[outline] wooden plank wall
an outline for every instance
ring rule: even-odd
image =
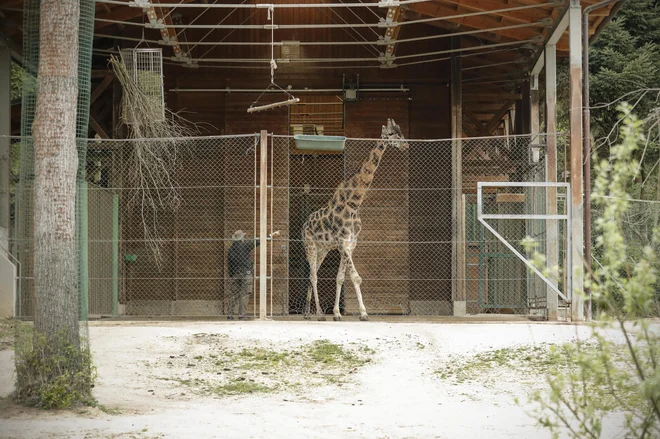
[[[90,315],[110,315],[112,310],[112,227],[113,193],[106,189],[90,184],[88,186],[88,232],[89,288],[88,311]]]
[[[300,313],[303,309],[307,292],[309,271],[305,255],[301,234],[302,227],[311,212],[323,207],[329,202],[336,187],[343,179],[343,156],[335,154],[319,154],[317,155],[293,156],[290,162],[290,195],[289,250],[289,259],[290,273],[288,310],[292,313]],[[320,306],[325,310],[331,312],[334,303],[336,288],[336,278],[339,265],[339,253],[334,251],[329,253],[318,272],[318,287]],[[305,193],[304,186],[309,184],[309,193]]]
[[[160,273],[147,256],[139,264],[127,265],[126,299],[143,299],[167,301],[184,300],[208,300],[225,302],[211,309],[220,313],[226,309],[228,285],[225,260],[232,233],[237,229],[243,229],[250,239],[254,234],[254,154],[245,152],[253,145],[254,137],[219,146],[212,155],[196,152],[185,167],[192,176],[185,178],[191,188],[190,205],[182,206],[176,217],[161,219],[170,228],[163,231],[163,236],[184,238],[201,234],[220,236],[225,240],[217,244],[177,244],[176,248],[165,247],[166,258]],[[408,294],[410,278],[429,278],[429,270],[442,269],[443,261],[418,273],[410,272],[410,265],[419,264],[425,249],[409,252],[410,228],[408,216],[418,224],[429,224],[421,209],[416,219],[409,199],[408,184],[423,184],[430,175],[409,172],[409,151],[404,162],[390,160],[402,153],[392,148],[387,153],[375,180],[375,187],[400,188],[395,197],[385,192],[369,194],[363,208],[363,241],[382,241],[383,237],[407,243],[396,245],[394,256],[385,256],[393,249],[383,245],[357,246],[356,263],[364,280],[364,296],[368,307],[376,313],[400,313],[409,311]],[[406,136],[425,137],[443,137],[448,125],[448,118],[441,116],[448,113],[446,85],[419,86],[412,94],[363,94],[359,102],[346,104],[346,136],[377,138],[388,117],[400,124]],[[196,122],[213,124],[212,133],[225,135],[255,133],[261,129],[278,134],[287,134],[289,112],[284,108],[247,115],[246,110],[256,97],[248,94],[170,94],[169,99],[175,111],[185,109],[187,118]],[[289,187],[296,179],[290,170],[288,143],[281,139],[272,148],[274,162],[268,179],[274,183],[273,229],[281,231],[273,245],[273,308],[270,307],[270,281],[268,311],[277,314],[286,313],[298,298],[290,299],[289,264],[294,244],[288,239],[297,240],[300,231],[290,232]],[[139,225],[133,215],[127,215],[123,238],[127,240],[139,238]],[[364,146],[360,154],[353,158],[346,156],[348,167],[358,167],[368,154],[369,146]],[[172,281],[172,272],[176,278],[189,274],[217,281],[192,282]],[[353,290],[347,289],[347,312],[356,311]],[[200,189],[208,185],[209,179],[224,189]],[[416,167],[423,167],[424,154],[415,156]],[[175,307],[163,305],[161,313],[176,312]],[[126,249],[125,253],[138,252],[146,254],[146,248]],[[310,184],[328,184],[311,175]],[[259,271],[258,250],[254,253],[255,271]],[[428,233],[428,228],[417,227],[414,233]],[[250,299],[250,310],[258,307],[258,303]],[[429,285],[429,291],[438,291],[437,285]],[[438,234],[445,230],[438,224]],[[398,285],[393,291],[392,282]],[[409,114],[417,117],[411,121]]]
[[[414,313],[429,314],[451,314],[451,262],[452,258],[451,245],[452,236],[451,223],[451,198],[452,194],[451,167],[451,141],[429,144],[421,143],[412,145],[410,156],[410,238],[410,298]],[[410,137],[417,139],[448,139],[451,135],[449,90],[448,86],[426,86],[414,88],[410,107],[411,129]],[[444,165],[446,172],[440,171]]]

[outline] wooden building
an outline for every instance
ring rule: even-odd
[[[275,315],[301,312],[306,276],[299,231],[306,215],[326,202],[338,182],[360,166],[374,141],[349,140],[343,153],[304,154],[286,137],[306,130],[356,139],[377,139],[387,118],[395,119],[407,138],[417,140],[406,154],[389,149],[360,214],[365,226],[354,258],[364,282],[364,298],[370,313],[455,314],[485,312],[475,294],[475,254],[466,243],[466,209],[478,181],[529,180],[527,148],[511,163],[493,161],[498,142],[487,137],[556,132],[556,62],[571,63],[571,200],[576,216],[572,225],[575,256],[581,256],[581,22],[583,9],[597,0],[416,0],[381,2],[341,2],[279,1],[270,6],[254,0],[223,2],[196,0],[135,2],[96,0],[93,82],[89,136],[102,139],[89,145],[107,174],[106,191],[119,188],[123,163],[116,158],[121,144],[102,140],[124,138],[127,130],[119,124],[121,88],[108,67],[107,57],[119,48],[162,48],[166,106],[202,127],[204,136],[250,135],[264,130],[274,135],[269,144],[268,184],[273,186],[268,230],[281,232],[268,248],[272,277],[268,284],[268,311]],[[120,213],[120,255],[139,255],[136,261],[121,260],[119,303],[127,314],[224,314],[228,287],[225,258],[233,230],[242,229],[251,237],[258,234],[258,137],[237,137],[214,137],[192,143],[177,172],[183,203],[177,211],[160,217],[166,255],[162,267],[156,267],[143,243],[136,213],[122,199]],[[0,7],[0,22],[6,36],[6,53],[21,64],[23,31],[22,0],[5,0]],[[271,82],[270,55],[277,61],[274,82],[301,100],[297,104],[254,113],[245,111],[258,100],[259,105],[284,100],[284,93],[261,93]],[[338,258],[330,256],[320,275],[325,307],[331,308]],[[592,40],[618,10],[616,1],[590,13],[588,27]],[[547,136],[547,181],[557,181],[557,136]],[[20,131],[20,101],[11,106],[11,134]],[[357,308],[348,280],[342,307],[350,314]],[[107,216],[108,200],[96,194],[92,197],[105,207],[94,215]],[[101,260],[98,264],[97,285],[108,276]],[[550,319],[556,318],[556,296],[548,302]],[[539,106],[545,106],[546,121],[539,121]],[[526,276],[524,266],[517,265],[521,277]],[[425,143],[428,138],[448,140]],[[123,197],[123,187],[113,192]],[[114,157],[110,167],[104,158]]]

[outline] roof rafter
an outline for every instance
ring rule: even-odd
[[[493,17],[487,16],[480,16],[476,17],[465,17],[449,20],[447,21],[473,29],[477,29],[514,40],[524,40],[537,36],[541,33],[533,27],[493,31],[491,29],[495,27],[501,27],[503,23]],[[414,4],[406,6],[408,10],[432,17],[439,17],[455,15],[456,10],[446,5],[438,3],[430,3],[424,3]],[[436,22],[430,22],[426,24],[434,25]],[[441,25],[437,27],[447,27]]]
[[[552,10],[543,10],[543,8],[560,6],[562,4],[531,2],[521,3],[517,1],[504,2],[499,0],[471,0],[469,3],[464,0],[435,0],[436,3],[441,3],[453,5],[458,9],[462,9],[466,11],[477,12],[493,11],[493,15],[499,17],[500,24],[506,21],[510,21],[514,23],[530,23],[541,19],[550,17]],[[538,9],[531,9],[508,11],[502,11],[503,8],[529,5],[538,4]]]

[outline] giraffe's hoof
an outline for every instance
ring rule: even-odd
[[[316,320],[321,321],[326,321],[326,317],[325,316],[321,316]]]
[[[337,315],[333,316],[333,321],[341,321],[342,319],[341,315]]]
[[[360,316],[360,321],[369,321],[369,316],[366,314]]]

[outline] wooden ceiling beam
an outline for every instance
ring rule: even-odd
[[[381,62],[382,65],[387,66],[391,66],[394,61],[392,58],[395,54],[396,46],[396,41],[400,32],[401,26],[396,26],[394,27],[389,27],[386,31],[384,38],[386,42],[392,41],[392,43],[386,46],[385,53],[386,60]],[[402,21],[404,18],[404,11],[402,7],[398,6],[398,7],[389,7],[386,18],[386,22],[391,23],[396,23]]]
[[[97,14],[96,19],[123,21],[128,21],[145,15],[145,11],[141,7],[119,6],[120,7],[112,8],[110,12],[105,12],[101,14]],[[112,25],[115,23],[99,22],[95,22],[95,29],[98,30]],[[178,0],[181,4],[191,3],[196,0]]]
[[[483,124],[481,123],[479,119],[476,115],[472,110],[471,107],[463,106],[463,109],[465,117],[474,125],[477,130],[478,131],[479,131],[483,128]],[[498,108],[499,110],[499,105]]]
[[[483,132],[487,135],[491,134],[493,130],[500,122],[504,116],[515,103],[515,100],[509,99],[500,109],[485,125]]]
[[[189,58],[187,54],[183,52],[177,38],[177,34],[176,29],[172,28],[173,24],[171,14],[169,13],[167,8],[155,7],[150,7],[145,10],[151,23],[159,22],[163,23],[165,27],[160,29],[161,36],[164,41],[171,46],[178,61],[184,61]],[[152,0],[152,3],[156,4],[160,3],[160,0]],[[188,3],[193,0],[189,0]]]
[[[486,32],[508,38],[512,40],[523,40],[532,38],[536,36],[541,35],[543,28],[539,27],[531,27],[493,31],[491,29],[497,27],[502,27],[503,23],[493,17],[485,16],[476,16],[472,17],[466,17],[435,22],[430,22],[424,23],[432,26],[438,23],[443,23],[451,22],[472,29],[482,30]],[[410,11],[416,12],[429,17],[439,17],[450,16],[458,14],[457,9],[448,6],[443,4],[426,2],[428,3],[421,3],[411,4],[404,6]],[[436,27],[444,27],[440,25]]]
[[[522,95],[518,93],[519,94],[507,93],[489,93],[475,92],[463,91],[463,102],[487,102],[500,101],[507,100],[505,101],[513,100],[513,101],[517,100],[522,99]]]
[[[130,7],[120,7],[112,9],[110,12],[106,12],[102,14],[97,14],[96,19],[99,20],[105,20],[128,21],[142,16],[145,14],[141,8]],[[112,23],[96,21],[95,24],[95,30],[103,29],[116,23]]]
[[[538,4],[539,8],[501,12],[494,12],[491,14],[505,20],[511,20],[511,24],[530,23],[551,17],[551,10],[544,10],[542,5],[537,2],[531,4],[525,5],[515,2],[511,2],[507,3],[499,0],[434,0],[437,2],[453,5],[467,12],[480,12],[495,11],[508,8],[512,8],[518,6],[530,6],[534,4]]]
[[[108,72],[102,81],[93,91],[90,98],[90,105],[94,103],[100,96],[108,87],[112,82],[114,78],[114,74],[112,72]]]
[[[90,114],[90,121],[89,119],[90,127],[103,139],[108,139],[110,138],[108,134],[107,133],[107,129],[104,128],[96,119],[97,116],[93,114]]]
[[[478,137],[478,128],[472,124],[469,118],[464,113],[463,118],[463,122],[462,126],[464,133],[468,135],[470,137]]]

